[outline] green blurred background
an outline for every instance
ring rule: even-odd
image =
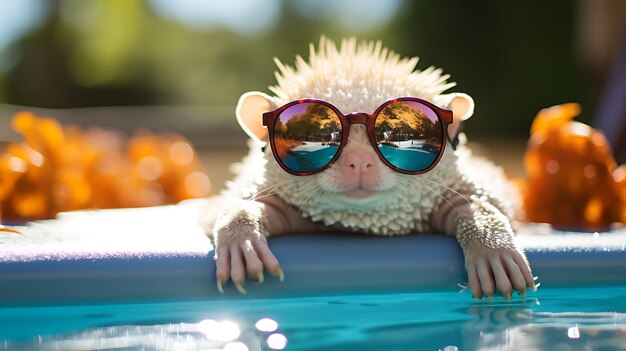
[[[10,130],[10,115],[25,106],[65,122],[119,128],[129,131],[146,127],[155,131],[174,130],[188,137],[199,147],[207,150],[242,149],[245,138],[234,121],[234,107],[240,95],[249,90],[265,90],[275,82],[273,56],[291,65],[296,54],[307,55],[309,42],[318,42],[321,34],[336,40],[349,36],[365,39],[378,39],[401,55],[422,57],[417,68],[440,67],[459,85],[453,90],[469,93],[477,101],[476,114],[465,127],[471,139],[486,140],[487,149],[497,148],[500,140],[525,140],[532,120],[538,109],[565,102],[580,102],[583,107],[582,121],[594,124],[611,74],[614,59],[623,40],[625,1],[615,0],[498,1],[318,0],[150,0],[0,0],[0,140],[15,139]],[[516,163],[522,162],[520,150],[514,157]]]

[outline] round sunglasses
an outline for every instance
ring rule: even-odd
[[[336,161],[347,142],[351,125],[359,123],[366,126],[369,139],[381,161],[394,170],[407,174],[421,174],[429,171],[439,162],[446,144],[447,136],[447,127],[452,123],[453,117],[452,111],[441,108],[427,101],[412,97],[402,97],[386,101],[372,114],[358,112],[345,115],[330,103],[315,99],[303,99],[290,102],[276,109],[263,114],[263,125],[268,128],[270,145],[274,156],[279,165],[288,173],[300,176],[310,175],[323,171]]]

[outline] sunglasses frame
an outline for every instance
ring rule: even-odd
[[[386,101],[377,108],[374,113],[370,114],[359,112],[344,114],[336,107],[325,101],[313,98],[301,99],[292,101],[274,110],[263,113],[263,125],[268,129],[270,146],[274,157],[283,170],[293,175],[302,176],[306,176],[322,172],[327,169],[338,159],[347,143],[352,124],[362,124],[366,125],[368,137],[376,153],[383,163],[394,170],[400,173],[416,175],[425,173],[433,169],[438,163],[443,155],[448,137],[447,128],[453,121],[453,111],[441,108],[428,101],[419,98],[411,97],[401,97]],[[434,111],[442,126],[442,146],[436,158],[428,168],[417,171],[407,171],[399,168],[390,163],[382,154],[377,146],[377,142],[375,136],[375,125],[376,119],[382,110],[389,105],[401,101],[410,101],[422,104]],[[323,167],[315,171],[303,172],[296,172],[288,168],[282,161],[275,148],[275,128],[276,120],[280,114],[292,106],[304,103],[314,103],[321,104],[331,109],[340,118],[342,138],[335,156]]]

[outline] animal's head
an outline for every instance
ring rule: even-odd
[[[350,133],[343,148],[331,166],[318,173],[305,176],[295,176],[280,169],[271,152],[266,150],[268,177],[276,177],[273,183],[284,182],[308,192],[301,200],[323,194],[325,205],[343,208],[347,206],[378,207],[386,202],[397,201],[397,196],[402,186],[419,178],[427,180],[431,172],[418,175],[403,174],[384,163],[382,154],[374,149],[388,141],[391,146],[403,132],[400,123],[391,123],[380,137],[371,137],[365,124],[355,123],[350,125],[348,132],[339,125],[326,123],[323,115],[332,112],[332,105],[342,114],[360,113],[373,114],[384,102],[401,97],[416,97],[432,103],[433,109],[443,108],[453,111],[454,121],[448,128],[449,135],[456,135],[461,121],[471,117],[475,103],[468,95],[460,93],[442,94],[456,84],[446,82],[448,75],[443,75],[441,70],[431,67],[423,71],[414,70],[419,58],[403,58],[383,47],[380,42],[368,42],[357,45],[356,39],[345,39],[338,49],[332,41],[322,38],[317,49],[311,44],[308,62],[298,55],[294,69],[275,60],[279,70],[276,74],[278,84],[270,88],[274,96],[258,92],[248,92],[240,98],[237,108],[237,117],[241,126],[252,139],[265,144],[268,140],[268,129],[263,124],[263,113],[277,109],[294,100],[307,99],[318,99],[330,103],[331,107],[321,105],[303,104],[301,114],[306,108],[322,110],[311,114],[310,118],[317,119],[326,136],[313,139],[305,144],[338,145],[345,134]],[[427,139],[422,138],[411,147],[418,152],[429,153],[429,149],[439,145],[430,145]],[[292,138],[282,138],[283,145],[274,148],[288,148],[293,152]],[[274,129],[285,128],[288,121],[281,117],[274,123],[281,124]],[[413,143],[413,139],[404,137],[400,142]],[[452,162],[444,156],[439,163]],[[298,146],[303,147],[302,143],[297,140]],[[286,152],[281,149],[274,152]]]

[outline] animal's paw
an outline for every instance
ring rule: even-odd
[[[264,282],[264,271],[279,277],[281,283],[284,279],[284,274],[277,259],[269,248],[265,236],[258,233],[231,233],[231,235],[219,235],[216,245],[216,269],[217,289],[223,294],[223,286],[230,278],[240,293],[245,294],[246,290],[244,288],[246,277],[256,281],[259,284]]]
[[[498,290],[507,300],[511,298],[513,290],[517,290],[522,296],[526,296],[526,288],[536,289],[533,277],[529,266],[523,254],[515,249],[509,248],[492,249],[483,247],[476,246],[465,250],[465,262],[468,278],[468,284],[473,296],[479,300],[484,296],[491,298]]]

